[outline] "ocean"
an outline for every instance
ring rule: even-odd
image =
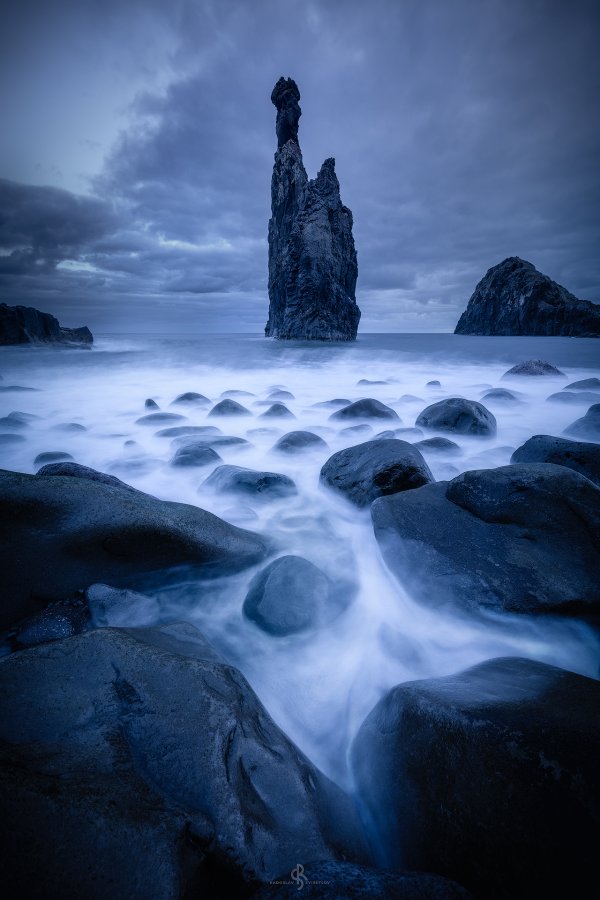
[[[521,402],[508,406],[483,400],[496,417],[499,429],[493,439],[449,435],[461,448],[457,456],[426,458],[437,480],[450,479],[463,470],[507,465],[514,450],[534,434],[561,434],[566,426],[586,412],[590,400],[566,404],[546,400],[571,381],[600,375],[600,342],[594,339],[474,337],[445,334],[364,334],[353,344],[278,342],[256,335],[98,335],[92,350],[57,347],[7,347],[0,350],[0,417],[17,410],[32,416],[18,433],[25,439],[0,444],[0,468],[35,473],[35,457],[42,452],[68,452],[77,462],[111,474],[159,498],[197,505],[239,526],[270,535],[278,555],[293,554],[307,558],[333,579],[353,584],[353,601],[333,623],[294,637],[270,637],[243,616],[242,605],[256,568],[220,579],[168,584],[153,590],[159,606],[139,610],[129,625],[186,620],[199,628],[226,660],[240,668],[275,720],[317,766],[346,788],[350,784],[346,757],[351,740],[365,716],[388,689],[399,682],[449,674],[491,657],[514,655],[532,658],[597,678],[599,639],[583,622],[555,617],[502,616],[474,618],[448,610],[441,595],[426,608],[414,602],[402,583],[387,572],[374,537],[368,510],[358,510],[318,483],[321,465],[336,451],[374,436],[389,424],[367,423],[360,433],[343,431],[349,423],[329,421],[334,409],[314,406],[330,399],[372,397],[393,408],[402,419],[392,426],[413,429],[417,415],[429,404],[452,395],[477,400],[492,386],[516,391]],[[298,496],[261,504],[217,494],[202,484],[213,468],[177,468],[170,464],[176,448],[170,438],[156,434],[167,426],[140,423],[146,398],[152,398],[162,410],[187,417],[174,425],[217,425],[223,433],[247,439],[249,445],[217,447],[223,462],[286,474],[297,483]],[[282,456],[271,449],[281,435],[301,428],[317,432],[328,445],[299,456]],[[561,369],[567,377],[531,377],[509,382],[500,379],[508,367],[527,359],[544,359]],[[250,411],[250,417],[206,419],[209,408],[227,391],[246,391],[233,397]],[[294,419],[261,418],[269,392],[284,389],[294,396],[284,400]],[[190,390],[207,396],[211,405],[171,406],[177,396]],[[406,440],[415,441],[419,436],[407,431]],[[358,385],[363,378],[380,384]]]

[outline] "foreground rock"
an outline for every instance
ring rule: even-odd
[[[431,472],[419,450],[405,441],[393,439],[377,439],[338,451],[329,458],[321,469],[320,478],[322,483],[344,495],[351,502],[360,507],[366,506],[378,497],[419,487],[434,480]]]
[[[308,431],[294,431],[286,434],[279,439],[272,449],[277,452],[289,454],[295,454],[318,449],[327,449],[327,443],[318,435]]]
[[[198,571],[212,574],[252,565],[264,558],[267,543],[260,536],[234,527],[202,509],[178,503],[161,501],[140,492],[85,477],[28,475],[0,470],[0,563],[3,575],[3,601],[0,610],[0,628],[31,613],[54,600],[60,600],[95,582],[102,581],[117,586],[142,586],[151,574],[175,567],[188,566]]]
[[[562,438],[546,435],[536,435],[527,441],[512,454],[511,463],[551,463],[564,466],[580,473],[595,483],[600,487],[600,444],[573,441]]]
[[[600,402],[591,406],[585,415],[574,422],[566,428],[564,433],[573,436],[595,441],[600,441]]]
[[[351,211],[341,203],[339,183],[335,173],[335,159],[326,159],[314,181],[307,178],[298,141],[298,122],[301,114],[298,87],[292,79],[279,78],[270,98],[277,109],[276,128],[278,143],[271,183],[271,218],[269,224],[269,316],[265,331],[266,336],[284,339],[346,341],[355,339],[361,312],[356,303],[357,258],[352,233],[353,220]]]
[[[600,306],[585,300],[580,300],[563,287],[540,272],[531,263],[516,257],[510,257],[489,270],[477,285],[455,329],[455,334],[494,335],[512,335],[573,336],[592,337],[600,335]]]
[[[351,751],[353,772],[385,865],[433,871],[461,882],[478,897],[502,900],[530,897],[560,897],[578,893],[577,885],[595,877],[595,841],[600,817],[596,801],[600,784],[597,762],[600,751],[600,731],[596,711],[600,702],[599,682],[524,658],[490,660],[457,675],[399,685],[387,693],[363,723]]]
[[[88,327],[74,328],[67,328],[61,327],[57,319],[53,316],[30,307],[20,306],[9,306],[4,303],[0,303],[0,345],[7,345],[35,343],[59,343],[77,345],[92,345],[93,337]]]
[[[57,462],[44,465],[37,473],[37,477],[53,476],[78,478],[89,480],[131,492],[135,494],[144,494],[116,477],[73,462]]]
[[[400,871],[389,871],[340,862],[316,862],[296,867],[291,872],[284,872],[271,884],[262,887],[251,895],[252,900],[276,900],[301,896],[305,898],[318,898],[330,900],[396,900],[473,900],[472,895],[454,882],[436,875]]]
[[[250,585],[243,607],[244,614],[260,628],[273,636],[283,636],[304,632],[330,623],[346,609],[352,598],[352,588],[347,584],[334,584],[328,576],[308,560],[298,556],[288,555],[276,559],[254,577]]]
[[[462,398],[447,398],[431,405],[421,412],[416,421],[416,426],[433,430],[452,432],[458,434],[481,436],[492,436],[496,434],[496,420],[492,413],[480,403]]]
[[[0,776],[4,813],[0,823],[3,891],[9,896],[116,898],[147,897],[240,896],[250,884],[271,879],[297,865],[299,859],[365,858],[351,803],[277,728],[239,671],[218,661],[188,634],[179,641],[177,631],[103,629],[10,656],[0,667]]]
[[[278,499],[295,495],[297,491],[294,481],[289,477],[279,473],[257,471],[234,465],[222,465],[217,467],[203,483],[203,487],[208,487],[220,493],[238,493],[244,495],[250,495],[258,499],[269,500]]]
[[[463,611],[498,610],[528,613],[550,612],[594,616],[600,601],[600,584],[596,575],[600,568],[600,490],[582,475],[563,466],[531,463],[463,473],[449,482],[442,482],[376,500],[371,508],[375,533],[387,565],[420,602],[439,607],[448,604]]]

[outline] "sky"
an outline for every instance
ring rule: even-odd
[[[323,159],[334,155],[343,201],[353,212],[359,271],[357,294],[363,332],[452,331],[475,286],[488,269],[508,256],[519,255],[582,298],[600,303],[600,4],[593,0],[205,0],[7,0],[0,32],[0,107],[4,111],[0,147],[0,300],[53,312],[66,327],[86,324],[96,332],[261,332],[267,319],[267,226],[270,213],[270,181],[276,142],[271,90],[279,76],[294,77],[301,91],[300,143],[309,177],[315,176]]]

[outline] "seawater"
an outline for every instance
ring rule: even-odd
[[[489,386],[519,391],[521,403],[511,407],[483,401],[498,419],[498,433],[493,439],[452,436],[462,452],[450,458],[428,457],[435,478],[448,479],[462,471],[508,464],[513,450],[534,434],[559,434],[587,410],[589,403],[557,404],[545,399],[572,380],[600,375],[600,342],[590,339],[550,338],[483,338],[442,334],[364,334],[353,344],[277,342],[255,335],[211,335],[199,336],[99,335],[92,350],[54,347],[13,347],[0,350],[0,416],[18,410],[36,416],[22,432],[25,443],[0,446],[0,467],[33,474],[35,455],[45,451],[67,451],[80,463],[110,473],[159,498],[197,505],[235,524],[270,535],[278,553],[304,555],[333,578],[353,581],[357,590],[349,609],[328,626],[296,637],[271,638],[242,616],[243,599],[258,567],[227,578],[172,584],[153,591],[160,604],[156,622],[185,621],[197,626],[228,661],[241,669],[277,723],[322,770],[348,787],[347,753],[352,739],[366,714],[389,688],[403,681],[446,675],[494,656],[516,655],[536,659],[594,677],[598,676],[598,639],[585,624],[567,619],[518,616],[470,617],[448,610],[441,595],[425,606],[417,604],[384,565],[373,534],[368,510],[359,511],[319,484],[319,469],[334,451],[366,440],[389,427],[413,427],[418,414],[429,404],[452,395],[478,400]],[[290,475],[298,485],[298,496],[266,504],[214,493],[202,485],[212,470],[170,466],[175,448],[156,432],[167,426],[137,424],[149,396],[164,410],[183,414],[188,420],[177,424],[217,425],[223,433],[249,439],[250,448],[217,448],[224,462]],[[352,400],[372,396],[395,409],[402,422],[371,422],[371,434],[342,434],[345,423],[330,421],[331,409],[315,408],[314,404],[337,397]],[[178,394],[194,390],[216,401],[228,390],[247,391],[254,396],[235,396],[253,415],[245,418],[207,419],[207,409],[169,406]],[[271,451],[281,434],[299,429],[315,430],[329,447],[299,456],[279,456]],[[531,377],[507,382],[500,377],[511,365],[530,358],[542,358],[559,367],[568,378]],[[296,420],[261,419],[266,407],[259,405],[274,388],[286,388],[295,398],[285,402]],[[73,422],[85,425],[85,432],[58,431],[55,426]],[[387,382],[379,385],[357,386],[359,379]],[[37,389],[33,391],[4,390],[13,385]],[[441,387],[425,386],[436,379]]]

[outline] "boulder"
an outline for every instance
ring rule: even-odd
[[[66,477],[71,477],[90,480],[131,492],[137,494],[143,493],[122,481],[116,477],[73,462],[57,462],[44,465],[37,473],[37,477],[55,476]]]
[[[13,411],[4,417],[0,418],[0,427],[13,430],[21,430],[28,427],[31,421],[38,417],[36,416],[18,411]]]
[[[218,416],[251,416],[251,412],[242,405],[233,399],[227,398],[220,401],[212,408],[208,414],[209,417]]]
[[[42,466],[49,464],[61,462],[72,461],[73,459],[72,455],[65,451],[46,451],[37,455],[34,460],[34,466]]]
[[[597,712],[600,702],[600,684],[592,679],[524,658],[500,658],[484,662],[456,675],[401,684],[389,691],[370,713],[360,729],[350,752],[355,782],[384,865],[432,871],[454,879],[485,900],[512,900],[516,898],[584,896],[577,886],[596,882],[596,837],[600,823],[598,806],[600,734]]]
[[[217,467],[203,483],[202,487],[208,487],[219,493],[237,493],[254,496],[256,499],[271,500],[297,495],[297,489],[293,480],[287,476],[277,473],[258,471],[233,465],[223,465]]]
[[[269,399],[273,401],[287,401],[295,399],[294,395],[289,391],[281,389],[277,389],[269,392]]]
[[[546,398],[546,402],[559,403],[565,405],[576,405],[583,404],[588,406],[591,404],[600,402],[600,392],[582,391],[575,392],[562,390],[562,391],[553,393]]]
[[[585,415],[569,425],[564,431],[565,434],[593,441],[600,441],[600,403],[596,403],[589,407]]]
[[[184,436],[217,435],[222,434],[221,429],[215,426],[177,426],[159,430],[155,436],[160,437],[174,438]]]
[[[352,402],[350,400],[341,398],[335,398],[330,400],[318,402],[313,404],[313,408],[337,408],[348,405]]]
[[[57,319],[53,316],[30,307],[20,306],[9,306],[5,303],[0,303],[0,345],[48,343],[58,343],[87,346],[93,344],[93,336],[87,327],[75,328],[69,328],[61,327]]]
[[[416,421],[416,426],[439,431],[447,431],[459,434],[479,436],[494,436],[496,432],[496,420],[492,413],[480,403],[462,398],[447,398],[431,405],[421,412]]]
[[[352,588],[346,584],[334,584],[329,577],[308,560],[298,556],[288,555],[276,559],[254,577],[250,584],[243,606],[243,614],[264,631],[274,636],[285,636],[307,631],[329,623],[342,613],[352,600]]]
[[[576,381],[571,383],[564,388],[565,391],[589,391],[600,390],[600,378],[594,377]]]
[[[0,471],[0,563],[3,574],[3,602],[0,609],[0,627],[4,627],[55,600],[60,600],[99,580],[120,587],[126,586],[141,587],[158,574],[164,579],[165,570],[175,567],[191,567],[197,575],[212,575],[255,564],[265,556],[267,547],[263,537],[234,527],[208,512],[193,506],[158,500],[150,496],[92,478],[55,475],[51,477]]]
[[[357,382],[357,386],[385,385],[389,383],[384,380],[371,380],[363,378]]]
[[[213,464],[220,463],[222,459],[217,452],[205,443],[201,442],[193,442],[182,446],[178,448],[170,462],[171,465],[177,467],[202,467]]]
[[[362,418],[377,419],[392,419],[398,421],[400,417],[393,409],[375,399],[367,398],[346,405],[329,416],[329,420],[336,421],[345,421],[349,419],[358,419]]]
[[[462,449],[454,442],[446,438],[440,437],[434,437],[417,441],[412,446],[416,448],[421,452],[427,454],[448,456],[446,455],[459,455]]]
[[[376,500],[371,508],[375,533],[387,565],[420,602],[439,607],[446,604],[463,611],[501,610],[518,613],[558,613],[593,616],[600,600],[600,584],[596,575],[600,568],[600,489],[583,475],[561,465],[534,463],[465,472],[449,482],[441,482]]]
[[[520,398],[516,396],[513,392],[505,389],[497,389],[490,389],[483,392],[482,399],[484,399],[488,402],[492,402],[510,405],[517,404],[521,402]]]
[[[260,418],[296,418],[295,415],[282,403],[276,402],[271,404],[265,412],[261,413]]]
[[[31,647],[72,636],[88,629],[91,625],[89,611],[84,599],[71,599],[54,603],[34,615],[30,616],[16,624],[11,641],[13,649],[17,650]]]
[[[0,445],[11,445],[19,443],[23,443],[27,440],[23,435],[14,433],[0,433]]]
[[[181,447],[193,445],[198,447],[221,448],[231,447],[239,449],[252,447],[252,444],[247,440],[240,437],[228,435],[218,435],[202,437],[199,439],[193,435],[183,435],[172,439],[172,447]]]
[[[196,392],[186,392],[177,396],[171,405],[181,404],[184,405],[205,405],[210,404],[211,401],[205,396]]]
[[[489,270],[477,285],[455,329],[455,334],[496,335],[511,335],[572,336],[593,337],[600,335],[600,306],[577,298],[566,289],[536,269],[533,264],[518,257],[510,257]]]
[[[155,425],[178,421],[184,421],[188,418],[180,414],[161,412],[155,412],[143,416],[137,419],[135,424],[149,425]]]
[[[62,433],[79,434],[86,432],[87,428],[83,425],[79,423],[73,422],[69,422],[65,423],[59,423],[52,426],[52,431],[57,431]]]
[[[327,449],[328,445],[320,436],[308,431],[294,431],[286,434],[279,439],[272,449],[275,451],[288,454],[294,454],[317,449]]]
[[[314,181],[307,177],[298,140],[299,101],[300,95],[297,85],[292,79],[279,78],[270,98],[277,109],[276,128],[278,143],[271,183],[271,216],[268,233],[269,251],[269,316],[265,331],[266,336],[282,339],[344,341],[355,340],[360,314],[355,298],[357,259],[352,232],[353,220],[351,211],[341,203],[339,183],[335,173],[335,159],[326,159]]]
[[[535,435],[514,451],[510,463],[550,463],[564,466],[580,473],[595,483],[600,487],[600,444],[573,441],[548,435]]]
[[[322,483],[344,495],[351,502],[360,507],[366,506],[378,497],[419,487],[434,480],[430,470],[418,449],[404,441],[393,439],[376,439],[352,447],[346,448],[332,455],[321,469],[320,478]]]
[[[147,409],[155,410],[159,410],[160,408],[156,401],[151,398],[147,398],[145,401],[144,406]]]
[[[546,377],[544,376],[557,377],[567,377],[560,370],[551,364],[543,360],[527,360],[514,366],[501,376],[503,379],[521,376]]]
[[[177,629],[101,629],[9,656],[0,667],[0,789],[3,797],[1,878],[6,897],[114,898],[237,897],[297,865],[299,859],[366,861],[363,844],[352,804],[344,793],[320,773],[276,726],[240,672],[203,651],[201,640],[194,643],[189,625],[183,634]]]

